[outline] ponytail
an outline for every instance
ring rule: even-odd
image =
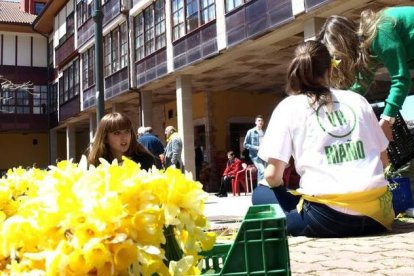
[[[323,104],[331,103],[330,91],[326,81],[326,75],[331,67],[331,59],[328,50],[322,43],[315,41],[307,41],[298,46],[295,51],[295,57],[289,66],[287,80],[287,87],[288,93],[293,95],[304,94],[314,100],[312,104],[317,102]]]

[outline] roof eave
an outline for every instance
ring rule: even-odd
[[[10,22],[0,22],[0,31],[13,32],[30,33],[34,33],[34,31],[31,23]]]
[[[36,18],[32,24],[33,28],[38,32],[45,34],[49,34],[52,32],[54,25],[54,18],[57,13],[61,10],[68,1],[66,0],[49,0],[44,7],[41,12]]]

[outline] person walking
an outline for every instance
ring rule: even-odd
[[[173,126],[167,126],[165,130],[165,134],[167,139],[167,144],[165,148],[164,155],[164,168],[168,168],[168,167],[173,165],[177,168],[179,169],[183,169],[182,167],[182,163],[181,156],[183,145],[182,140],[176,130]]]
[[[367,235],[383,232],[391,228],[394,218],[391,195],[383,171],[388,162],[386,150],[389,142],[381,128],[371,106],[364,97],[354,92],[329,88],[332,69],[331,57],[325,45],[316,41],[308,41],[296,47],[295,56],[288,69],[288,82],[287,86],[290,96],[281,101],[274,110],[263,142],[259,151],[259,156],[268,163],[265,172],[265,183],[259,186],[253,191],[252,200],[253,204],[263,204],[278,203],[286,213],[287,233],[296,236],[327,237],[341,237]],[[292,155],[297,171],[301,177],[297,191],[288,192],[283,183],[283,173]]]
[[[255,118],[255,127],[247,131],[245,139],[243,144],[244,148],[248,150],[250,158],[257,170],[257,180],[259,184],[264,177],[264,172],[266,164],[258,155],[259,148],[263,139],[265,133],[263,129],[264,124],[264,120],[262,115],[257,115]]]
[[[160,168],[162,167],[162,163],[164,158],[164,147],[162,143],[159,138],[152,134],[152,127],[148,126],[147,127],[141,126],[143,127],[138,128],[138,142],[148,149],[157,159],[157,167]]]
[[[236,157],[234,152],[230,150],[227,154],[228,160],[226,164],[226,167],[222,175],[221,180],[221,184],[219,190],[219,192],[215,195],[219,197],[227,197],[227,195],[228,187],[232,185],[232,181],[236,176],[237,172],[242,169],[242,163],[240,159]]]
[[[375,71],[383,65],[389,72],[391,79],[391,85],[388,96],[385,101],[385,106],[379,122],[389,141],[393,141],[392,126],[395,121],[395,117],[402,107],[412,85],[410,70],[414,70],[414,7],[410,6],[389,7],[376,13],[371,10],[362,11],[359,26],[355,20],[340,16],[332,16],[328,18],[318,35],[317,39],[326,45],[331,55],[337,59],[337,65],[332,71],[332,83],[333,87],[352,90],[364,95],[374,78]]]

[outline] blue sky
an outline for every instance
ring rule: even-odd
[[[405,99],[404,104],[402,108],[401,113],[404,119],[404,120],[408,121],[410,120],[414,120],[414,95],[410,96],[409,96]],[[384,102],[379,102],[372,105],[373,106],[378,105],[376,106],[382,107],[384,106]]]
[[[407,120],[414,120],[414,95],[412,96],[407,97],[404,103],[401,113],[404,119]]]

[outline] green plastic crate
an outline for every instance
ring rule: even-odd
[[[291,275],[286,225],[286,218],[284,213],[280,206],[276,204],[269,205],[261,205],[251,206],[243,220],[236,238],[232,244],[216,244],[212,250],[201,253],[204,257],[202,275],[261,275],[265,276],[276,275]]]

